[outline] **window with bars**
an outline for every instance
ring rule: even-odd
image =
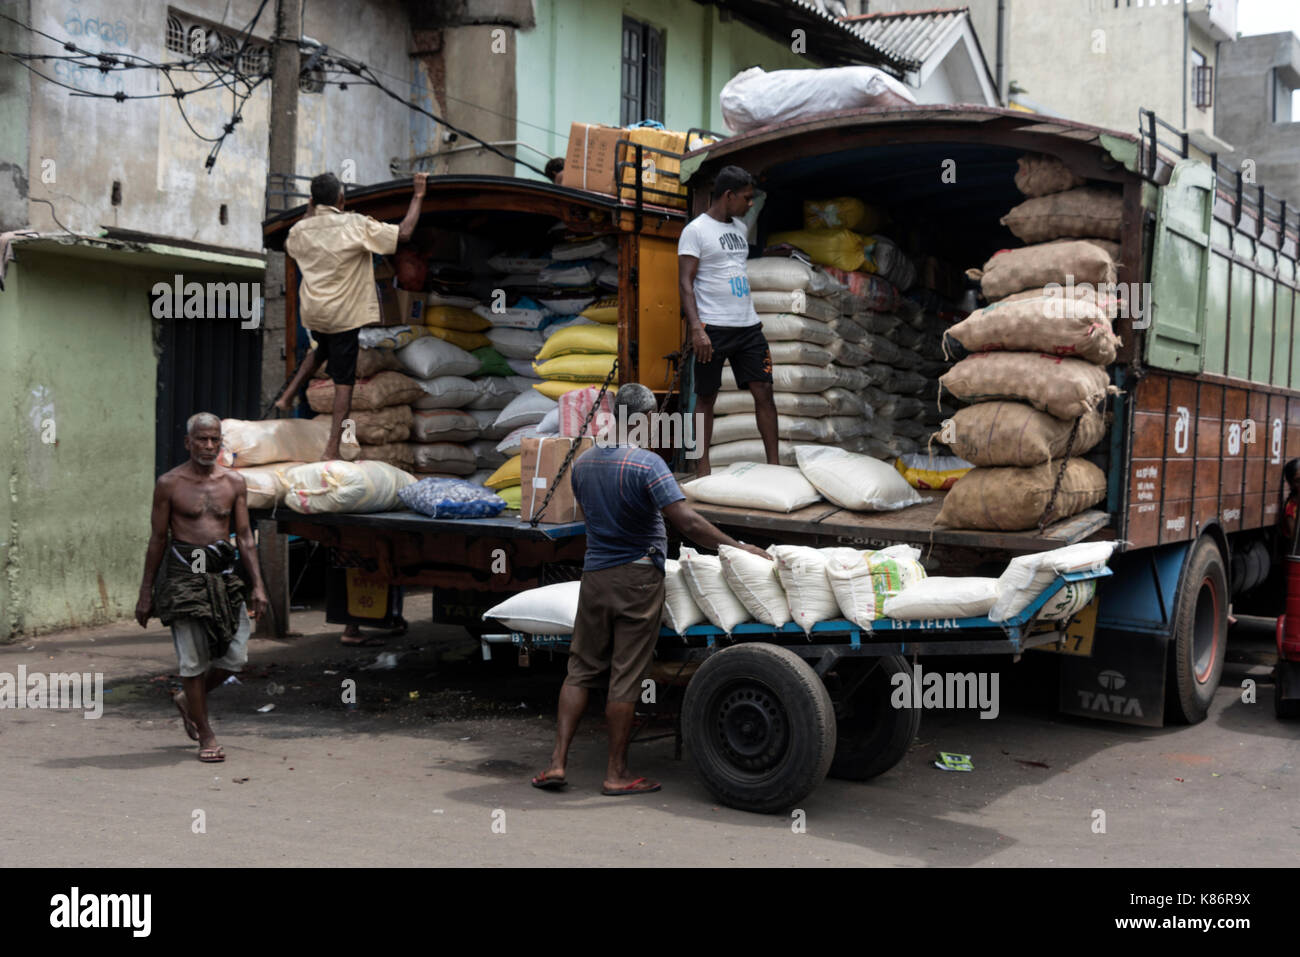
[[[236,64],[245,74],[260,75],[270,70],[270,55],[268,46],[262,42],[249,42],[239,54],[242,37],[238,31],[228,30],[197,21],[173,10],[167,15],[165,44],[167,51],[196,59],[209,59],[224,63]]]
[[[1192,66],[1191,75],[1191,96],[1194,107],[1205,111],[1213,105],[1213,67],[1209,66],[1205,55],[1196,50],[1192,50],[1191,55]]]
[[[646,119],[664,122],[664,47],[663,32],[649,25],[625,16],[622,22],[621,92],[620,125],[626,126]]]

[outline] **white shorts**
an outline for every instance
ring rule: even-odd
[[[179,673],[184,678],[202,676],[212,667],[233,672],[239,672],[247,661],[247,644],[251,631],[251,625],[245,605],[241,604],[237,629],[224,656],[211,662],[206,634],[198,619],[182,618],[174,620],[171,625],[174,643],[179,662]]]

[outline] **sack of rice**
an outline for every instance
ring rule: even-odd
[[[575,354],[616,354],[618,350],[618,326],[597,324],[579,324],[567,327],[546,339],[535,356],[536,361],[540,362],[561,356]]]
[[[764,337],[771,343],[779,341],[798,341],[826,346],[836,340],[835,332],[827,322],[791,313],[761,313],[759,316]]]
[[[738,625],[751,620],[750,614],[742,602],[731,591],[722,573],[721,562],[717,556],[704,555],[691,548],[683,546],[679,553],[679,566],[692,598],[711,624],[729,633]]]
[[[769,343],[769,350],[771,361],[775,365],[808,364],[806,365],[825,366],[831,364],[833,357],[831,351],[824,347],[812,343],[797,341],[774,341]]]
[[[498,441],[512,430],[496,426],[495,422],[501,411],[497,409],[475,409],[471,408],[466,410],[474,419],[478,427],[480,438],[487,440]]]
[[[975,354],[960,361],[939,380],[943,389],[965,402],[976,403],[1001,399],[1020,400],[1062,419],[1074,419],[1098,407],[1111,387],[1105,368],[1077,359],[1022,352],[989,352]]]
[[[769,245],[789,244],[802,251],[815,263],[847,271],[855,271],[862,267],[866,259],[864,248],[868,241],[867,237],[848,229],[814,228],[773,233],[768,239]]]
[[[806,365],[773,365],[772,370],[774,392],[822,392],[831,387],[839,384],[838,377],[833,367]],[[721,390],[734,390],[738,388],[730,364],[724,368],[721,379]]]
[[[540,331],[505,327],[493,327],[487,331],[486,336],[492,345],[504,356],[508,358],[532,359],[542,347],[545,341]]]
[[[1022,613],[1060,573],[1098,570],[1105,567],[1118,543],[1111,542],[1082,542],[1047,551],[1018,556],[1012,559],[999,579],[999,598],[987,616],[994,621],[1003,621]]]
[[[764,257],[746,261],[745,266],[751,291],[772,291],[783,292],[802,290],[813,296],[827,296],[839,290],[840,285],[824,272],[796,259],[788,257]]]
[[[861,415],[849,414],[851,415],[835,415],[829,416],[822,420],[826,426],[826,435],[823,441],[833,444],[838,444],[864,434],[871,428],[871,422]]]
[[[841,611],[827,576],[827,551],[806,546],[788,545],[773,545],[770,550],[776,558],[778,577],[787,597],[791,619],[808,633],[816,623],[840,618]]]
[[[380,462],[405,470],[412,470],[414,459],[412,442],[392,442],[382,444],[362,446],[360,460]]]
[[[403,325],[384,327],[365,327],[358,330],[359,349],[375,349],[396,350],[408,345],[416,339],[430,335],[428,328],[422,325]]]
[[[837,364],[848,367],[858,367],[871,361],[871,354],[864,344],[840,338],[831,343],[828,352],[831,361]]]
[[[1064,287],[1068,282],[1110,285],[1115,282],[1119,248],[1117,244],[1103,240],[1061,240],[997,252],[984,265],[983,270],[967,270],[967,276],[980,282],[984,296],[991,302],[1021,291],[1042,287],[1054,282]]]
[[[472,308],[475,314],[485,319],[493,326],[505,328],[516,328],[528,330],[537,330],[545,318],[545,313],[538,303],[527,297],[521,297],[512,307],[496,306],[496,304],[479,304]]]
[[[1100,186],[1088,186],[1028,199],[1015,207],[999,221],[1025,243],[1038,243],[1060,238],[1099,238],[1119,242],[1122,231],[1122,194],[1116,190]]]
[[[504,464],[507,460],[508,456],[497,450],[497,440],[487,439],[477,439],[466,443],[467,447],[474,455],[476,469],[494,470]]]
[[[895,463],[896,469],[913,488],[924,490],[948,490],[973,467],[973,463],[958,457],[914,453],[900,456]]]
[[[534,364],[534,369],[543,379],[570,382],[585,382],[602,383],[608,376],[617,358],[616,354],[568,354]]]
[[[714,417],[711,444],[718,445],[750,439],[761,439],[755,415],[750,413]],[[825,418],[777,415],[778,438],[795,441],[818,442],[827,438],[827,427]]]
[[[475,419],[467,412],[457,409],[437,409],[435,410],[421,410],[413,413],[411,437],[416,442],[466,442],[477,438],[479,431]]]
[[[773,395],[778,415],[821,417],[830,414],[831,410],[830,404],[823,394],[782,392],[776,391]],[[755,415],[755,403],[752,392],[747,390],[721,391],[717,394],[714,406],[714,416],[738,414]]]
[[[297,418],[254,421],[231,419],[221,419],[221,447],[217,462],[226,467],[239,467],[297,461],[314,461],[323,453],[331,431],[331,416],[323,415],[309,419]],[[356,459],[361,451],[345,430],[341,437],[340,456],[345,460]]]
[[[1025,468],[973,468],[947,494],[934,524],[951,528],[1014,531],[1034,529],[1045,514],[1061,465],[1053,463]],[[1100,468],[1085,459],[1073,457],[1067,461],[1048,522],[1068,518],[1102,501],[1106,494],[1106,477]]]
[[[830,405],[828,414],[836,416],[855,416],[863,418],[874,418],[874,411],[868,406],[859,393],[840,387],[833,387],[822,393]]]
[[[288,487],[284,501],[294,511],[305,514],[350,512],[355,513],[390,511],[399,508],[398,490],[416,481],[413,475],[381,462],[371,461],[348,462],[329,461],[308,463],[288,470],[285,477]]]
[[[884,617],[884,603],[911,585],[926,579],[925,569],[917,560],[921,552],[913,546],[899,545],[872,552],[846,548],[826,549],[827,561],[826,570],[827,578],[843,616],[861,627],[870,629],[874,621]]]
[[[858,343],[864,341],[868,334],[862,326],[848,318],[841,317],[829,322],[830,327],[837,338],[849,342]]]
[[[733,594],[740,600],[754,620],[764,624],[780,627],[791,620],[789,604],[778,574],[776,562],[753,554],[745,550],[722,544],[717,547],[723,576]]]
[[[559,408],[556,400],[550,399],[533,390],[529,390],[519,394],[504,407],[495,421],[495,427],[509,431],[527,425],[537,425],[553,409]]]
[[[881,275],[901,291],[906,291],[915,283],[917,274],[916,266],[897,244],[883,236],[866,237],[863,248],[865,257],[862,267],[864,271]]]
[[[803,222],[805,229],[841,229],[857,230],[868,233],[874,232],[885,224],[887,217],[882,211],[854,197],[838,197],[824,200],[804,200],[803,205]]]
[[[558,583],[528,590],[513,596],[498,604],[483,614],[484,620],[495,619],[510,631],[538,635],[558,635],[571,634],[576,620],[581,584],[581,580]]]
[[[1104,310],[1093,302],[1046,297],[997,302],[976,311],[947,330],[946,339],[956,342],[969,353],[992,351],[1032,352],[1075,357],[1103,366],[1114,362],[1119,341]]]
[[[483,383],[490,380],[472,380],[458,375],[445,375],[419,381],[423,394],[413,401],[412,406],[418,410],[451,408],[459,410],[483,395]]]
[[[846,366],[833,365],[829,367],[835,374],[834,387],[855,391],[860,391],[871,385],[872,379],[863,368]]]
[[[797,315],[804,315],[823,322],[829,322],[839,317],[840,309],[830,300],[811,295],[802,290],[786,291],[765,290],[751,293],[751,298],[755,309],[761,316],[766,314],[789,313]]]
[[[707,618],[692,596],[679,561],[668,558],[665,562],[665,595],[663,607],[662,624],[670,630],[680,634],[690,627],[705,622]]]
[[[406,368],[400,360],[397,351],[390,349],[368,348],[360,348],[358,352],[355,374],[359,378],[368,378],[382,371],[406,371]],[[313,374],[317,378],[328,378],[327,364],[322,363]]]
[[[412,443],[413,467],[417,473],[437,473],[450,475],[465,476],[472,474],[477,469],[475,453],[463,444],[437,441],[439,442]]]
[[[833,447],[810,445],[796,446],[798,467],[810,484],[831,502],[843,508],[866,511],[894,510],[921,503],[923,499],[892,466],[879,460]]]
[[[797,468],[748,462],[728,466],[725,470],[685,483],[682,488],[688,499],[712,504],[781,512],[790,512],[819,501],[821,496]]]
[[[284,463],[235,469],[244,479],[247,492],[247,508],[252,509],[270,509],[282,503],[289,486],[286,477],[288,470],[305,463],[297,462]]]
[[[484,409],[504,409],[516,398],[527,391],[534,380],[519,376],[500,377],[496,376],[485,376],[472,381],[477,390],[477,397],[466,404],[465,408],[470,411]]]
[[[358,379],[354,385],[351,401],[351,409],[362,411],[375,410],[394,405],[408,405],[420,397],[423,391],[418,381],[399,372],[383,371],[367,379]],[[315,411],[324,413],[332,411],[335,389],[333,380],[314,380],[307,389],[307,396],[310,407]]]
[[[711,445],[709,449],[709,458],[711,467],[716,468],[741,463],[766,463],[765,448],[761,439],[749,439],[740,441]],[[783,466],[792,466],[796,464],[795,444],[787,441],[778,441],[779,462]]]
[[[492,326],[490,320],[469,309],[455,306],[438,305],[427,308],[424,320],[426,326],[469,332],[480,332]]]
[[[359,443],[374,445],[392,442],[403,442],[409,440],[412,420],[412,411],[409,405],[387,407],[373,411],[361,411],[349,413],[354,425],[354,433]]]
[[[901,620],[954,619],[984,617],[992,607],[998,598],[998,580],[994,578],[976,577],[928,577],[911,585],[885,601],[882,609],[886,617]]]
[[[1060,419],[1020,402],[992,401],[979,403],[957,410],[944,430],[936,434],[936,439],[945,443],[959,456],[976,466],[1033,466],[1066,456],[1073,421]],[[1083,455],[1093,449],[1103,438],[1106,428],[1103,416],[1095,410],[1089,410],[1082,417],[1070,451],[1070,455]]]
[[[1028,197],[1037,197],[1059,192],[1086,184],[1086,179],[1075,174],[1058,158],[1045,154],[1027,153],[1018,158],[1018,170],[1015,176],[1015,184],[1022,194]]]

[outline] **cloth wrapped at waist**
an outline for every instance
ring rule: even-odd
[[[185,618],[196,620],[204,631],[212,661],[223,657],[238,628],[245,594],[245,583],[235,572],[237,552],[227,540],[204,545],[189,544],[173,540],[164,555],[165,577],[158,594],[155,610],[163,624],[168,627],[175,620]]]

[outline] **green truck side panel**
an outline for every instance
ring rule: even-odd
[[[1205,307],[1213,174],[1206,165],[1193,161],[1181,161],[1175,166],[1168,184],[1162,191],[1158,209],[1152,267],[1152,326],[1147,338],[1147,361],[1153,366],[1191,374],[1200,373],[1204,363]]]
[[[1275,281],[1270,276],[1257,273],[1255,277],[1255,290],[1253,318],[1252,365],[1251,380],[1259,382],[1273,382],[1274,361],[1273,356],[1274,315],[1273,306]],[[1260,243],[1255,262],[1271,272],[1275,264],[1276,254]]]
[[[156,362],[148,296],[151,276],[112,264],[70,260],[20,247],[0,297],[0,389],[0,436],[5,487],[0,503],[0,640],[25,632],[110,621],[132,613],[142,568],[153,480]]]
[[[1230,264],[1231,276],[1230,280],[1229,353],[1229,375],[1243,379],[1250,379],[1250,336],[1253,283],[1251,273],[1236,261]],[[1245,257],[1253,251],[1245,247],[1251,242],[1237,233],[1233,249]]]
[[[1206,290],[1205,355],[1204,372],[1222,375],[1227,375],[1229,259],[1212,251],[1209,260],[1209,272]],[[1231,234],[1227,225],[1216,220],[1211,225],[1211,246],[1226,247],[1230,245]]]

